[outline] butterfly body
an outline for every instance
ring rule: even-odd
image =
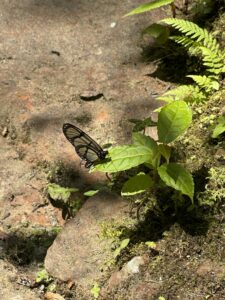
[[[74,146],[75,150],[78,155],[85,163],[85,168],[89,168],[99,161],[104,160],[106,156],[108,153],[108,151],[103,150],[100,145],[96,142],[87,134],[83,131],[77,127],[71,124],[67,123],[66,123],[64,124],[63,125],[63,132],[68,141]]]

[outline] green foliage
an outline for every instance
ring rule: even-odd
[[[219,88],[219,84],[217,80],[214,79],[216,78],[212,76],[208,76],[204,75],[203,76],[199,75],[188,75],[187,77],[191,78],[195,81],[198,86],[204,89],[205,89],[206,92],[211,92],[213,90],[218,90]]]
[[[143,120],[135,119],[129,119],[128,121],[136,125],[133,128],[133,132],[138,132],[144,130],[145,130],[146,127],[152,126],[156,126],[158,124],[152,120],[151,117],[149,117]]]
[[[142,36],[147,35],[148,35],[154,38],[158,43],[159,44],[163,44],[168,41],[169,35],[169,29],[166,27],[159,24],[154,23],[146,28],[142,31]]]
[[[151,164],[153,168],[157,168],[159,164],[160,158],[160,152],[158,148],[158,146],[155,140],[148,136],[146,136],[140,133],[134,133],[132,134],[133,144],[137,146],[139,145],[142,146],[147,146],[151,151],[151,160],[146,161],[145,163],[147,163]]]
[[[190,173],[180,165],[173,163],[168,163],[170,164],[165,164],[161,165],[158,169],[158,172],[161,179],[169,186],[179,191],[183,194],[189,196],[190,199],[193,200],[194,190],[194,184],[193,179]]]
[[[152,187],[153,187],[153,181],[151,177],[150,176],[143,173],[140,173],[130,178],[123,186],[121,193],[122,196],[129,196],[138,194],[144,192]]]
[[[127,247],[130,241],[130,239],[128,238],[124,239],[120,242],[120,243],[119,247],[116,248],[113,254],[114,258],[116,258],[120,255],[121,251]]]
[[[175,100],[182,100],[188,103],[191,103],[196,102],[196,103],[204,101],[207,99],[205,93],[202,92],[198,86],[188,85],[180,85],[182,86],[178,86],[178,87],[168,91],[156,99],[161,100],[169,103],[174,101]]]
[[[212,138],[216,138],[221,134],[225,132],[225,116],[222,116],[218,118],[217,123],[218,123],[215,127],[212,134]]]
[[[40,270],[38,273],[37,273],[35,281],[38,283],[48,283],[53,280],[52,279],[49,275],[45,269]]]
[[[219,45],[214,37],[205,29],[200,28],[199,26],[192,22],[186,20],[174,18],[167,18],[160,21],[162,22],[172,26],[173,27],[177,29],[181,32],[186,36],[197,42],[201,45],[220,55],[221,53],[219,49]]]
[[[125,146],[113,148],[109,150],[109,161],[96,166],[93,169],[105,172],[117,172],[121,170],[125,170],[144,164],[150,168],[154,175],[158,173],[162,181],[168,185],[193,199],[194,184],[191,175],[181,166],[169,163],[171,151],[170,147],[167,144],[172,142],[185,132],[184,131],[190,126],[192,118],[192,113],[186,102],[177,100],[164,106],[159,115],[157,125],[159,139],[158,143],[150,137],[140,133],[136,132],[133,133],[133,144]],[[154,188],[158,183],[157,176],[152,177],[148,174],[143,173],[139,173],[128,180],[124,185],[122,189],[122,195],[128,196],[138,194]],[[166,161],[166,165],[161,162],[162,156]]]
[[[158,149],[161,155],[165,158],[167,163],[169,163],[169,161],[171,153],[171,148],[167,145],[163,144],[159,144],[158,147]]]
[[[90,292],[91,292],[91,293],[94,298],[94,299],[98,299],[98,298],[100,294],[100,290],[101,290],[98,284],[99,283],[94,283],[94,284]]]
[[[173,0],[156,0],[149,3],[143,4],[131,11],[127,14],[124,17],[129,16],[142,13],[153,10],[154,9],[159,8],[159,7],[167,5],[175,1]]]
[[[181,45],[187,49],[191,55],[194,55],[201,58],[203,66],[206,68],[206,75],[190,75],[186,77],[192,78],[196,85],[197,86],[188,85],[179,87],[173,90],[167,92],[162,95],[158,99],[166,102],[170,102],[177,99],[182,100],[189,102],[198,102],[205,101],[212,92],[219,89],[219,75],[225,72],[224,61],[225,56],[225,52],[221,50],[219,45],[216,39],[205,29],[200,28],[199,26],[192,22],[181,19],[172,18],[162,19],[161,23],[162,22],[172,26],[184,35],[178,36],[172,36],[169,38]]]
[[[179,30],[179,31],[185,35],[178,37],[172,37],[173,40],[187,48],[192,50],[191,51],[193,55],[193,48],[196,54],[201,54],[203,62],[203,65],[207,68],[207,72],[217,75],[225,71],[224,66],[224,52],[221,51],[218,43],[216,39],[205,29],[200,28],[199,26],[192,22],[181,19],[172,18],[168,18],[161,21],[161,22],[165,23]]]
[[[204,191],[197,194],[197,198],[200,205],[203,206],[213,206],[213,205],[221,203],[221,201],[224,201],[225,195],[225,169],[222,165],[221,167],[214,167],[209,169],[207,179],[207,184],[205,185],[205,189]]]
[[[144,243],[150,248],[153,249],[157,248],[156,247],[156,243],[151,241],[148,241]]]
[[[57,203],[57,207],[61,207],[63,211],[63,215],[65,209],[65,213],[64,217],[66,218],[72,216],[74,216],[81,206],[81,201],[79,198],[75,199],[74,200],[72,196],[71,198],[72,193],[78,192],[80,190],[76,188],[65,188],[60,186],[56,184],[48,184],[47,189],[48,193],[50,197],[53,201],[55,203]]]
[[[186,129],[190,126],[192,119],[192,115],[191,111],[188,106],[184,101],[179,101],[179,100],[168,104],[162,108],[162,109],[159,114],[158,121],[158,127],[157,125],[159,141],[166,144],[171,142],[173,141],[178,137],[185,132]]]
[[[127,170],[133,167],[135,167],[141,164],[146,163],[151,163],[153,154],[150,148],[146,146],[138,145],[126,145],[124,146],[116,147],[109,150],[109,153],[110,161],[95,166],[93,169],[94,170],[105,172],[111,172],[109,173]]]
[[[90,190],[85,192],[84,191],[84,196],[90,197],[93,196],[99,192],[99,190]]]
[[[65,188],[60,186],[56,184],[48,184],[48,185],[47,189],[50,196],[53,200],[61,200],[66,203],[69,199],[71,195],[71,193],[79,191],[77,188]]]

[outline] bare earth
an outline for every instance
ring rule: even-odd
[[[21,242],[19,235],[21,231],[31,231],[39,228],[47,230],[64,224],[61,211],[50,204],[43,192],[47,185],[49,168],[60,163],[65,167],[64,185],[84,187],[103,179],[101,174],[90,174],[79,165],[79,161],[70,144],[65,140],[61,130],[63,122],[71,122],[86,131],[101,144],[110,142],[115,145],[131,141],[131,127],[127,119],[145,117],[149,116],[156,105],[151,95],[160,93],[167,85],[146,75],[154,71],[154,65],[146,64],[142,55],[144,45],[140,33],[149,23],[159,19],[164,15],[163,11],[131,18],[122,18],[123,15],[135,7],[134,1],[46,0],[1,0],[0,5],[0,23],[1,27],[0,40],[0,80],[1,84],[0,95],[0,176],[1,180],[0,191],[0,238],[4,242],[10,232],[14,232],[17,243]],[[91,94],[104,94],[96,101],[84,101],[79,97],[87,92]],[[12,280],[8,293],[17,286],[16,280]],[[32,299],[20,291],[22,299]],[[7,290],[4,290],[5,299],[14,299],[7,295]],[[0,277],[0,283],[3,287],[3,282]],[[1,277],[6,275],[1,272]]]

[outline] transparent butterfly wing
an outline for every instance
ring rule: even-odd
[[[63,132],[68,141],[75,147],[76,152],[80,158],[86,162],[84,166],[88,168],[90,167],[96,162],[100,160],[105,158],[107,151],[105,151],[88,135],[83,131],[77,127],[71,124],[67,123],[63,125]]]

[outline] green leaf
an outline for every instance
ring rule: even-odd
[[[152,155],[151,156],[151,161],[149,161],[150,164],[155,168],[157,168],[159,166],[160,158],[161,155],[157,144],[155,140],[150,137],[140,133],[134,132],[136,133],[132,133],[132,138],[134,145],[144,146],[148,147],[151,151]]]
[[[136,125],[134,127],[133,129],[133,132],[136,132],[144,130],[147,127],[156,126],[157,124],[158,123],[154,121],[150,118],[152,117],[150,117],[143,120],[137,119],[129,119],[128,121]]]
[[[162,144],[158,144],[158,148],[162,156],[166,159],[167,163],[169,163],[169,161],[171,153],[171,149],[168,145]]]
[[[100,288],[98,284],[99,283],[95,283],[92,288],[91,291],[90,291],[94,298],[97,299],[99,296],[100,292]]]
[[[91,171],[95,171],[110,172],[108,173],[123,171],[137,166],[146,162],[151,163],[152,161],[152,151],[149,147],[138,145],[124,145],[126,146],[121,146],[109,149],[109,153],[108,156],[110,157],[105,159],[109,159],[110,161],[96,165]]]
[[[153,186],[153,182],[151,177],[150,176],[143,173],[140,173],[138,174],[126,181],[122,188],[121,195],[124,196],[129,196],[141,193],[149,189]]]
[[[122,240],[120,245],[120,249],[123,249],[127,247],[130,241],[130,239],[128,238],[123,240]]]
[[[99,190],[91,190],[84,192],[84,196],[88,196],[89,197],[93,196],[99,192]]]
[[[65,202],[67,202],[71,194],[71,193],[79,191],[79,189],[75,188],[65,188],[60,186],[56,184],[48,184],[47,189],[50,196],[53,200],[61,200]]]
[[[189,196],[191,200],[193,200],[194,190],[194,182],[191,174],[184,168],[180,165],[175,163],[172,163],[168,164],[164,164],[159,167],[158,168],[158,172],[161,179],[169,186],[179,191],[183,194]]]
[[[169,31],[168,27],[166,27],[162,25],[154,23],[155,24],[150,25],[150,26],[143,30],[142,35],[142,36],[147,34],[154,38],[159,44],[164,44],[168,39],[169,35]]]
[[[225,116],[222,116],[218,118],[218,123],[214,129],[212,134],[212,138],[216,138],[221,134],[224,132],[225,132]]]
[[[146,12],[160,7],[171,3],[175,1],[173,0],[156,0],[149,3],[143,4],[131,11],[127,14],[126,13],[125,17],[129,16]]]
[[[49,275],[45,269],[44,269],[42,270],[41,270],[37,273],[36,278],[37,279],[35,279],[37,283],[43,282],[47,283],[51,281],[52,279]]]
[[[151,241],[148,241],[144,243],[150,248],[155,249],[156,247],[156,243]]]
[[[128,245],[130,241],[130,239],[128,238],[123,240],[122,240],[119,247],[115,249],[114,253],[113,254],[114,258],[115,258],[119,255],[120,255],[122,249],[126,248]]]
[[[173,141],[182,134],[184,133],[191,123],[192,119],[192,113],[186,102],[177,100],[177,101],[172,102],[164,106],[161,110],[158,117],[158,127],[157,125],[159,141],[163,143],[169,143]]]

